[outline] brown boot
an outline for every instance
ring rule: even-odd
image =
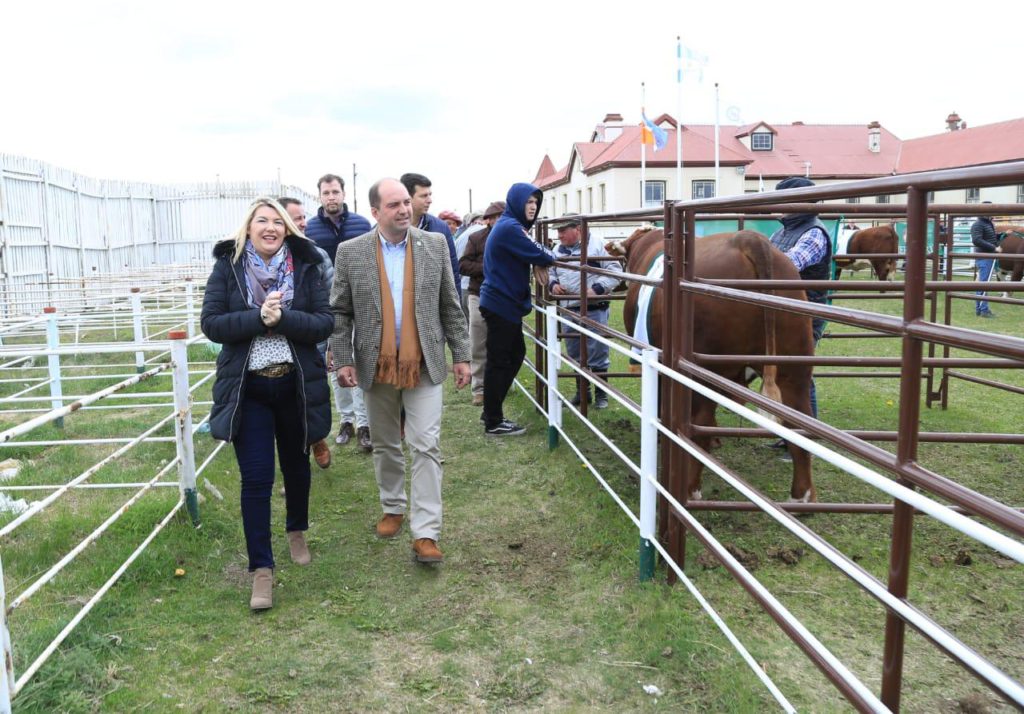
[[[439,549],[435,540],[427,538],[421,538],[413,541],[412,548],[413,548],[415,560],[422,563],[433,563],[442,562],[444,557],[442,553]]]
[[[303,531],[291,531],[287,533],[291,558],[294,563],[301,565],[308,565],[311,561],[311,556],[307,545],[305,541]]]
[[[331,453],[326,441],[322,439],[312,445],[312,450],[315,461],[321,469],[327,469],[331,464]]]
[[[250,606],[251,610],[261,610],[270,609],[272,605],[273,569],[269,568],[257,568],[254,572],[254,576]]]
[[[376,526],[376,532],[379,538],[392,538],[399,532],[404,518],[404,514],[385,514],[378,522]]]

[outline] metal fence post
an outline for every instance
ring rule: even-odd
[[[561,356],[558,336],[557,307],[552,304],[545,309],[547,354],[548,436],[549,449],[555,449],[559,444],[558,427],[562,426],[562,402],[558,394],[558,373],[561,366]]]
[[[188,338],[192,339],[195,335],[194,304],[194,289],[193,282],[191,277],[185,277],[186,303],[186,329]]]
[[[142,310],[140,288],[133,286],[130,290],[130,297],[132,312],[134,332],[134,342],[141,343],[145,341],[143,330],[142,317]],[[141,374],[144,370],[145,359],[143,351],[137,351],[135,354],[137,372]]]
[[[640,434],[641,438],[640,479],[640,529],[639,576],[641,581],[651,580],[654,575],[656,550],[653,543],[657,536],[657,490],[653,481],[657,479],[658,441],[658,431],[655,425],[658,418],[658,372],[653,366],[659,358],[656,349],[644,348],[641,360],[641,415]]]
[[[0,714],[11,714],[11,699],[15,684],[13,654],[6,616],[6,594],[3,577],[2,559],[0,559],[0,641],[2,641],[2,650],[4,665],[4,672],[0,678]]]
[[[198,502],[193,434],[186,333],[182,331],[171,331],[167,334],[171,342],[171,352],[174,398],[176,417],[174,421],[177,453],[179,460],[179,488],[195,527],[201,526]]]
[[[47,358],[51,397],[51,408],[58,409],[63,406],[60,360],[60,356],[56,354],[49,354]],[[57,322],[56,307],[44,307],[43,311],[47,316],[47,349],[54,350],[59,349],[60,343],[59,328]],[[63,428],[65,423],[62,416],[53,421],[57,428]]]

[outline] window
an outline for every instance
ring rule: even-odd
[[[602,183],[599,186],[600,212],[603,213],[607,211],[606,204],[606,185]]]
[[[643,203],[644,207],[659,207],[663,205],[665,198],[665,193],[666,181],[653,181],[647,180],[644,186],[644,198]]]
[[[587,187],[587,213],[594,213],[593,192],[592,187]]]
[[[846,202],[850,204],[859,204],[860,202],[860,197],[852,197],[847,199],[846,198]]]
[[[927,202],[929,203],[933,203],[935,202],[935,198],[936,196],[935,191],[929,191],[927,194]]]
[[[1024,203],[1024,184],[1017,185],[1017,196],[1016,203]]]
[[[880,195],[876,197],[876,204],[888,204],[890,201],[890,197],[887,195]]]
[[[582,191],[581,189],[576,191],[576,200],[577,206],[576,211],[579,213],[583,213],[583,208]]]
[[[966,203],[980,203],[980,188],[966,188]]]
[[[751,149],[754,151],[771,151],[773,147],[773,136],[771,132],[758,131],[751,134]]]
[[[711,198],[715,196],[715,182],[712,180],[694,180],[692,183],[692,199],[696,199]]]
[[[568,213],[568,197],[566,193],[563,193],[562,196],[562,212],[561,210],[562,215]]]

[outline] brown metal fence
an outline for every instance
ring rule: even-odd
[[[1024,444],[1022,433],[975,433],[921,432],[921,404],[948,406],[950,380],[960,379],[1019,394],[1022,388],[960,371],[967,368],[1024,369],[1024,339],[953,326],[953,301],[993,287],[992,283],[953,279],[953,228],[956,218],[985,214],[1006,216],[1024,213],[1019,205],[928,205],[929,191],[1024,183],[1024,161],[1000,166],[944,171],[768,193],[667,204],[660,215],[645,211],[584,217],[582,236],[586,256],[587,224],[661,219],[665,228],[664,285],[675,287],[664,293],[662,364],[738,400],[774,414],[802,434],[862,459],[909,488],[943,499],[956,509],[1020,538],[1024,535],[1024,515],[1020,510],[970,489],[917,463],[918,445],[923,442]],[[868,291],[889,290],[888,296],[902,300],[902,317],[888,316],[835,305],[820,305],[751,290],[793,288],[791,281],[712,281],[696,277],[694,254],[698,219],[757,216],[812,212],[824,216],[907,217],[903,286],[875,281],[799,281],[802,289],[834,289],[837,302]],[[864,336],[885,336],[902,341],[900,358],[772,357],[696,354],[693,348],[693,300],[699,294],[813,316],[865,330]],[[809,363],[817,367],[883,367],[899,380],[899,420],[896,432],[874,431],[844,432],[725,379],[708,369],[718,363]],[[915,509],[897,498],[891,504],[773,504],[787,512],[892,513],[892,533],[886,591],[903,602],[908,593]],[[771,436],[764,429],[698,426],[690,421],[692,390],[674,381],[663,380],[661,423],[694,449],[696,437]],[[687,466],[693,458],[670,439],[662,439],[661,482],[684,510],[754,510],[752,502],[688,502]],[[900,709],[906,617],[887,606],[880,700],[891,710]],[[728,569],[731,565],[719,548],[688,527],[687,515],[662,498],[659,505],[659,536],[672,560],[684,563],[686,533],[691,530]],[[758,591],[746,588],[857,709],[874,708],[831,669]],[[973,659],[959,656],[960,649],[939,638],[932,642],[1009,702],[1020,708],[1020,683],[1007,684]],[[852,197],[905,193],[906,205],[875,206],[838,203]],[[1015,297],[987,299],[1023,307],[1017,296],[1024,286],[1000,284]],[[614,334],[586,318],[585,299],[580,306],[580,323],[600,334]],[[927,224],[931,220],[937,237],[945,225],[945,242],[927,243]],[[895,455],[875,445],[871,441],[896,441]],[[864,372],[818,372],[818,376],[865,376]],[[543,338],[538,341],[536,363],[543,364]],[[547,394],[538,381],[536,397],[543,404]],[[626,274],[625,279],[652,283],[646,276]],[[586,337],[582,338],[580,363],[586,365]],[[544,334],[543,318],[537,314],[536,335]],[[548,225],[540,225],[540,238],[547,240]],[[584,264],[578,269],[593,273],[602,271]],[[971,352],[972,356],[952,356],[952,350]],[[538,286],[537,301],[545,302],[544,290]],[[979,255],[958,253],[956,258],[971,259]],[[558,376],[576,377],[574,370]]]

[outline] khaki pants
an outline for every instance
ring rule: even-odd
[[[443,385],[422,384],[427,380],[421,375],[421,386],[411,389],[399,390],[391,385],[373,384],[364,394],[373,442],[373,459],[383,512],[387,514],[403,514],[408,502],[405,490],[405,457],[402,449],[400,416],[403,406],[406,414],[405,441],[412,454],[409,518],[412,539],[428,538],[438,541],[442,522],[440,440]]]
[[[482,395],[484,388],[484,374],[486,363],[486,349],[487,325],[480,313],[479,306],[480,301],[479,296],[469,294],[469,332],[471,347],[471,369],[472,373],[471,390],[474,395]]]

